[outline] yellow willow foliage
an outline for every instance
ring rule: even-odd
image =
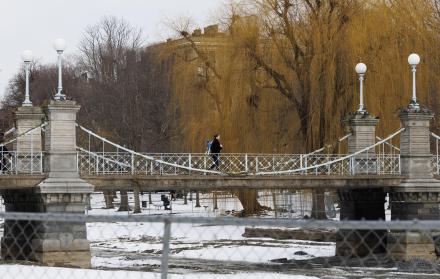
[[[248,0],[253,4],[252,11],[244,11],[231,17],[225,32],[215,36],[191,36],[168,43],[155,46],[156,49],[167,49],[161,59],[170,62],[172,90],[170,108],[173,119],[171,124],[180,136],[171,142],[171,150],[176,151],[203,151],[204,141],[215,133],[221,133],[226,152],[299,152],[310,151],[333,142],[344,134],[343,121],[347,114],[356,110],[359,101],[358,92],[358,82],[354,67],[359,61],[368,65],[365,83],[365,100],[368,111],[381,119],[378,129],[378,135],[385,136],[400,126],[396,110],[408,104],[411,97],[411,71],[406,59],[411,52],[418,52],[422,59],[418,69],[418,96],[420,103],[438,112],[440,105],[438,97],[440,66],[439,40],[440,20],[431,0],[344,0],[336,1],[274,0]],[[287,14],[282,12],[287,6]],[[313,3],[310,7],[305,2]]]

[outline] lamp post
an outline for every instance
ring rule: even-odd
[[[56,94],[54,97],[55,100],[61,100],[65,99],[65,95],[63,94],[62,93],[62,55],[66,47],[66,43],[64,39],[59,38],[54,41],[53,44],[54,49],[57,51],[58,55],[58,89]]]
[[[33,55],[31,51],[30,50],[26,50],[22,52],[21,57],[25,65],[25,80],[26,78],[25,86],[25,100],[22,102],[22,106],[32,106],[32,102],[30,101],[29,94],[29,82],[30,64],[31,60],[32,62],[33,56]]]
[[[367,113],[366,112],[364,105],[363,94],[363,86],[364,76],[367,70],[367,66],[363,63],[358,63],[355,68],[355,70],[359,77],[360,87],[360,99],[359,108],[357,112],[363,114]]]
[[[411,66],[413,83],[412,90],[412,97],[411,101],[410,106],[411,107],[415,109],[419,109],[420,107],[417,101],[416,90],[416,73],[417,69],[416,68],[417,66],[420,62],[420,56],[417,54],[414,53],[410,54],[408,58],[408,62]]]

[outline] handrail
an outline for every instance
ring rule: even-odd
[[[162,164],[178,168],[185,169],[191,171],[195,171],[199,172],[208,173],[220,174],[224,175],[224,173],[222,172],[210,170],[194,168],[189,167],[177,164],[171,163],[149,156],[143,154],[129,149],[112,142],[103,137],[102,137],[87,129],[76,123],[77,128],[78,127],[85,132],[119,149],[123,150],[132,154],[133,155],[139,156],[152,161]]]
[[[16,128],[14,127],[12,127],[9,129],[5,132],[4,131],[4,136],[7,136],[12,133],[15,132]]]
[[[19,138],[26,135],[39,128],[42,128],[49,124],[47,123],[49,122],[45,122],[40,125],[30,129],[30,130],[27,131],[18,135],[12,139],[6,142],[2,143],[0,143],[0,146],[4,146],[11,143],[15,141]]]
[[[431,131],[431,136],[432,136],[437,139],[440,140],[440,136],[432,132]]]
[[[325,150],[326,146],[325,146],[313,151],[307,154],[304,154],[304,156],[308,156],[313,155],[322,151]],[[348,134],[338,139],[337,142],[339,143],[343,141],[349,137],[350,135],[351,137],[351,133]]]
[[[385,143],[385,144],[400,152],[400,148],[399,148],[396,146],[390,143],[386,142]],[[382,138],[378,136],[376,136],[376,139],[381,140],[382,140]]]
[[[312,166],[299,168],[298,169],[281,171],[271,172],[259,172],[254,174],[258,175],[277,174],[292,173],[314,169],[325,166],[345,160],[355,156],[371,149],[387,141],[400,133],[406,129],[402,128],[397,131],[386,138],[378,142],[373,145],[369,146],[354,153],[337,159],[335,160],[320,164]]]

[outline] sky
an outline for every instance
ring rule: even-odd
[[[165,23],[181,16],[193,18],[197,25],[202,27],[212,23],[213,15],[225,0],[0,0],[0,98],[4,95],[8,80],[20,69],[22,51],[28,49],[32,51],[35,58],[44,63],[51,63],[56,61],[56,54],[51,43],[57,38],[64,38],[68,45],[65,54],[67,55],[75,53],[82,33],[87,26],[95,24],[104,16],[111,16],[122,17],[132,25],[143,29],[145,44],[163,40],[170,36],[171,32]]]

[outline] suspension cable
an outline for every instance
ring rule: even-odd
[[[326,166],[345,160],[353,157],[369,150],[389,140],[399,134],[406,129],[402,128],[397,131],[386,138],[378,142],[373,145],[367,147],[356,152],[337,159],[320,164],[307,167],[304,167],[292,170],[277,171],[271,172],[260,172],[254,174],[258,175],[279,174],[282,174],[299,172]]]

